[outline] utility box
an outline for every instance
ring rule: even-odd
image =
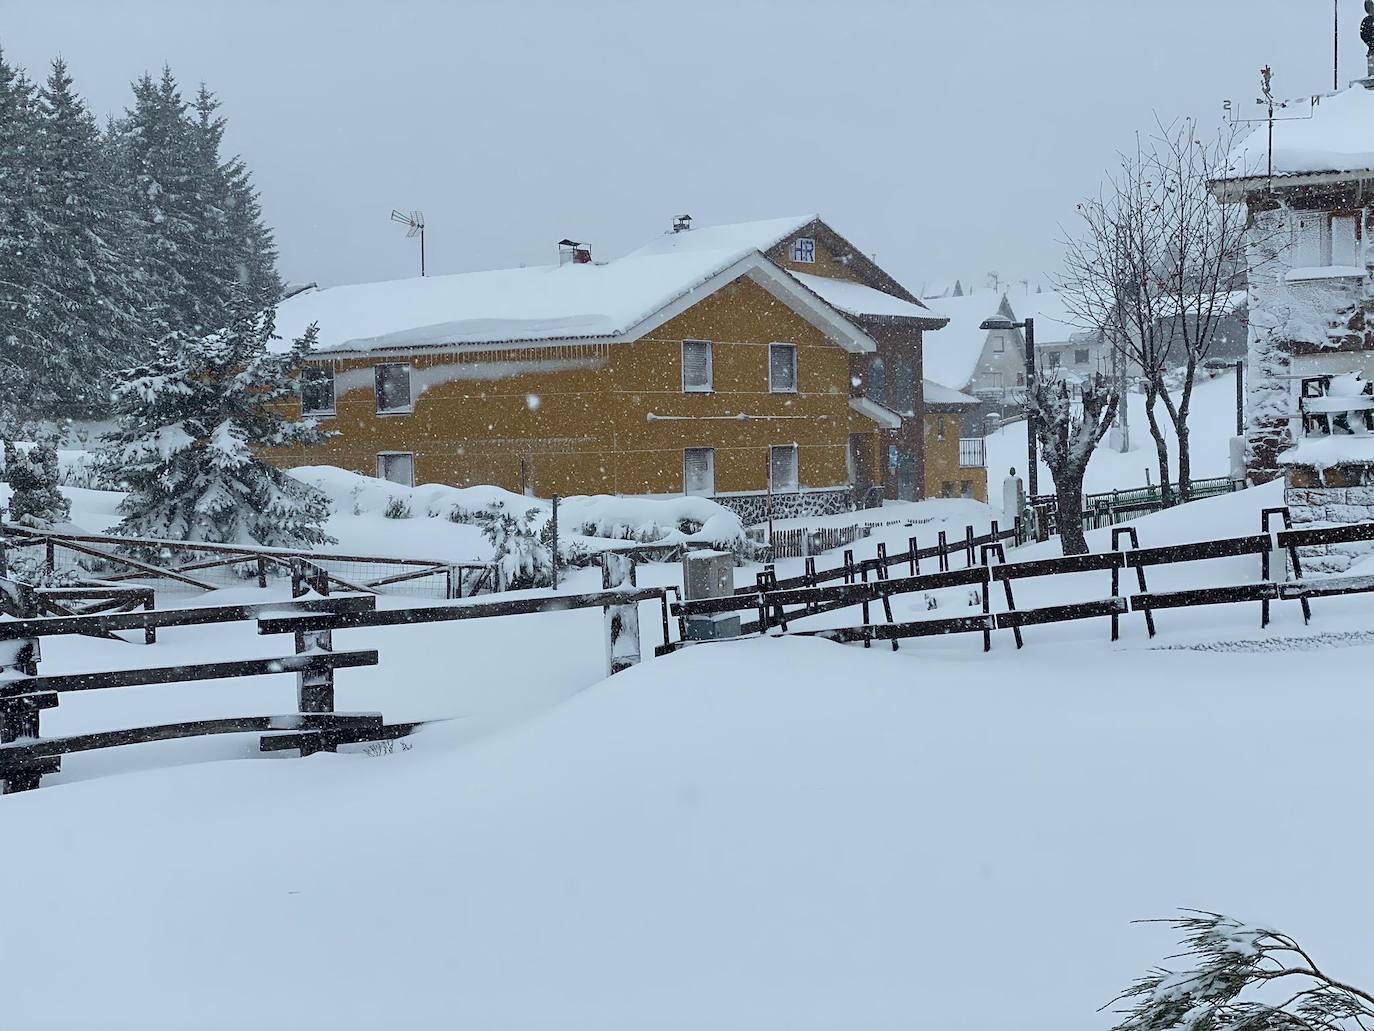
[[[733,596],[734,590],[734,557],[730,552],[697,550],[685,552],[682,560],[683,568],[684,600],[692,601]],[[716,613],[704,615],[688,616],[686,620],[686,640],[703,641],[735,637],[739,635],[741,621],[738,613]]]

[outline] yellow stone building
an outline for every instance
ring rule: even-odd
[[[287,340],[318,324],[317,360],[306,370],[302,409],[335,433],[319,446],[275,453],[282,465],[329,464],[409,483],[492,484],[533,494],[709,495],[754,519],[840,511],[876,497],[939,496],[942,484],[959,483],[958,418],[943,439],[933,439],[920,388],[920,335],[943,322],[816,217],[696,229],[684,225],[626,256],[600,264],[584,245],[563,240],[558,265],[336,287],[297,294],[278,306],[277,332]],[[972,496],[986,497],[984,476]]]

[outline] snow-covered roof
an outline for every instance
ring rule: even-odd
[[[927,320],[940,317],[928,307],[916,304],[857,282],[790,271],[792,276],[838,310],[855,315],[916,318]]]
[[[1283,452],[1278,458],[1279,464],[1308,466],[1320,469],[1346,464],[1374,465],[1374,434],[1334,434],[1322,436],[1304,436],[1291,448]]]
[[[901,429],[902,419],[897,413],[876,402],[862,396],[852,396],[847,400],[850,408],[876,422],[885,429]]]
[[[1037,293],[1015,290],[1008,293],[1008,301],[1018,322],[1033,317],[1036,346],[1066,343],[1089,332],[1070,309],[1063,294],[1057,291],[1042,291]]]
[[[950,319],[945,327],[925,335],[923,339],[923,373],[932,381],[957,390],[970,383],[989,333],[979,327],[986,318],[1001,317],[1002,293],[991,290],[981,290],[962,296],[932,300],[932,312]]]
[[[940,407],[957,406],[972,406],[980,404],[979,399],[970,395],[943,385],[929,379],[923,379],[923,396],[926,404]]]
[[[1273,170],[1276,175],[1294,175],[1330,172],[1374,171],[1374,90],[1357,84],[1332,95],[1313,98],[1310,117],[1276,116],[1273,127]],[[1241,179],[1267,175],[1269,159],[1268,125],[1260,125],[1238,145],[1234,154],[1233,174],[1228,178]]]
[[[567,264],[406,279],[305,291],[282,302],[277,309],[277,332],[284,342],[300,336],[311,322],[319,323],[319,350],[346,352],[485,343],[509,343],[577,339],[627,339],[645,331],[649,320],[727,272],[734,276],[747,273],[776,291],[796,296],[803,310],[851,350],[868,351],[874,346],[863,331],[838,314],[839,304],[815,302],[821,291],[801,291],[800,281],[763,258],[762,253],[816,218],[810,215],[669,233],[620,258],[602,264]],[[857,287],[844,298],[859,306],[900,305],[928,316],[928,312],[866,287]]]

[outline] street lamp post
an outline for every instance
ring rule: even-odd
[[[1024,330],[1025,350],[1025,385],[1027,400],[1026,408],[1028,471],[1028,496],[1032,498],[1038,493],[1038,461],[1035,411],[1029,400],[1033,395],[1035,377],[1034,334],[1034,318],[1028,318],[1020,322],[1003,319],[988,318],[981,323],[980,328],[985,331],[999,330],[1003,331],[1018,329]]]

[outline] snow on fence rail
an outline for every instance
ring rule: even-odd
[[[685,645],[687,617],[757,610],[757,619],[741,624],[741,632],[767,634],[771,629],[846,642],[890,640],[895,651],[899,639],[969,632],[981,632],[985,651],[990,649],[993,629],[1011,629],[1018,649],[1024,645],[1022,627],[1110,616],[1112,640],[1118,638],[1120,617],[1129,612],[1142,613],[1150,637],[1156,636],[1154,613],[1162,609],[1259,601],[1262,627],[1269,624],[1271,603],[1280,600],[1299,601],[1306,622],[1311,618],[1310,598],[1374,592],[1374,576],[1303,579],[1300,548],[1374,540],[1374,523],[1293,530],[1285,507],[1262,512],[1262,532],[1256,535],[1139,549],[1135,527],[1114,528],[1111,552],[1007,564],[1002,540],[1016,531],[965,540],[953,548],[917,549],[913,540],[909,553],[888,557],[881,548],[877,558],[854,562],[849,552],[840,570],[779,580],[766,569],[755,586],[738,589],[733,596],[674,603],[670,609],[679,622],[681,641],[666,642],[656,652],[664,655]],[[1148,567],[1254,554],[1261,558],[1260,582],[1177,591],[1150,591],[1145,577]],[[1016,607],[1013,585],[1020,580],[1092,571],[1111,572],[1110,594],[1090,600],[1025,609]],[[894,596],[963,586],[978,589],[982,611],[975,615],[894,623],[890,602]],[[789,629],[794,620],[861,605],[864,620],[860,626],[797,631]],[[1278,581],[1273,577],[1272,553],[1285,554],[1295,579]],[[941,552],[939,571],[920,574],[918,560],[930,551]],[[1121,572],[1135,570],[1138,592],[1121,594]],[[1007,611],[993,613],[991,602],[992,587],[1001,583]],[[870,622],[871,604],[883,603],[887,625]],[[892,578],[887,574],[891,566],[909,562],[912,575]],[[966,568],[950,569],[951,553],[964,553]],[[1271,533],[1270,520],[1281,517],[1286,528]],[[822,579],[844,579],[842,585],[820,586]]]
[[[7,547],[14,552],[42,548],[44,573],[81,577],[105,586],[132,581],[157,581],[167,589],[212,590],[253,581],[264,588],[272,576],[298,575],[302,563],[324,572],[335,590],[370,593],[397,593],[444,599],[460,598],[504,589],[496,562],[449,562],[431,559],[366,556],[275,548],[57,532],[5,523],[0,526]],[[123,549],[133,548],[157,556],[154,562],[132,557]]]
[[[1157,484],[1136,488],[1085,495],[1083,501],[1083,526],[1085,530],[1101,529],[1119,524],[1159,510],[1163,507],[1162,490]],[[1225,477],[1191,480],[1187,500],[1193,501],[1232,492],[1244,485]],[[1033,495],[1027,503],[1037,512],[1043,528],[1048,535],[1058,534],[1058,494]],[[1179,489],[1176,483],[1173,487],[1175,499]]]

